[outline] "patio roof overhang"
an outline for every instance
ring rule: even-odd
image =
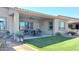
[[[67,21],[69,23],[79,22],[79,19],[77,18],[70,17],[66,16],[58,15],[59,16],[54,16],[46,14],[41,13],[28,10],[17,8],[12,8],[15,10],[21,15],[23,15],[23,17],[31,17],[41,19],[39,18],[44,19],[61,19]],[[12,15],[13,15],[13,14],[12,13]]]
[[[55,18],[60,19],[67,21],[67,23],[74,23],[79,22],[79,19],[77,18],[70,17],[66,16],[59,15]]]
[[[70,17],[66,16],[59,15],[55,18],[66,20],[78,20],[79,22],[79,19],[77,18]]]
[[[79,24],[79,21],[70,21],[67,23],[72,24]]]
[[[37,17],[42,18],[53,19],[57,17],[55,16],[54,16],[46,14],[41,13],[28,10],[17,8],[14,9],[19,12],[20,16],[21,15],[29,16],[30,18],[30,16],[35,17],[39,18]]]

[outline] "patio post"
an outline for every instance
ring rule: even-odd
[[[14,35],[14,40],[15,38],[16,31],[17,33],[19,30],[19,14],[16,10],[14,13],[14,29],[13,27]]]
[[[58,24],[58,19],[54,19],[53,24],[54,22],[53,27],[53,35],[55,35],[58,30],[59,22]]]

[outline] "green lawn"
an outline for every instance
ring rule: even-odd
[[[24,44],[27,44],[36,49],[42,51],[79,51],[79,38],[67,38],[60,36],[54,36],[52,37],[44,38],[34,39],[26,40],[25,39]]]

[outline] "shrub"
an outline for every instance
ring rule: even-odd
[[[64,36],[59,32],[57,32],[56,35],[59,36]]]
[[[23,32],[22,31],[18,31],[18,33],[17,31],[15,35],[19,37],[22,37],[23,36]]]
[[[73,35],[78,34],[76,32],[70,31],[66,33],[69,34]]]
[[[16,31],[16,35],[15,33],[17,41],[19,42],[23,42],[24,36],[23,37],[23,32],[22,31],[18,31],[17,33]]]

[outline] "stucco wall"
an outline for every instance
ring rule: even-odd
[[[42,31],[43,34],[47,34],[51,35],[52,34],[57,34],[55,33],[59,32],[63,34],[67,32],[68,32],[68,24],[66,20],[63,20],[65,23],[65,29],[64,30],[60,30],[59,28],[59,24],[60,20],[61,20],[63,19],[53,19],[51,20],[40,20],[39,22],[39,26]],[[51,30],[49,30],[48,22],[51,21],[52,21],[53,25],[53,29]]]
[[[1,8],[0,6],[0,17],[7,17],[8,15],[8,9],[6,8]]]
[[[13,25],[14,25],[13,21],[13,17],[8,16],[7,19],[7,30],[9,30],[12,34],[13,30]]]
[[[9,30],[11,33],[15,31],[13,30],[16,29],[17,32],[19,26],[17,24],[18,20],[16,14],[15,17],[16,17],[15,22],[17,23],[14,23],[14,18],[11,14],[14,10],[8,8],[2,7],[0,7],[0,17],[4,18],[6,21],[6,25],[4,26],[6,26],[5,30]],[[15,28],[14,27],[15,24]],[[16,21],[16,19],[17,19],[17,20]],[[17,26],[17,27],[16,28],[16,26]]]
[[[54,29],[53,33],[56,34],[58,32],[62,33],[63,34],[67,32],[68,32],[68,24],[66,20],[61,19],[54,19]],[[59,29],[59,22],[62,20],[63,20],[65,24],[65,29]]]
[[[41,19],[43,20],[39,19],[41,20],[36,19],[34,20],[30,20],[28,21],[33,22],[33,26],[34,24],[33,28],[36,29],[40,28],[41,29],[43,34],[54,34],[58,32],[62,33],[62,34],[66,32],[68,32],[69,28],[68,27],[68,21],[61,19],[54,19],[48,20],[50,19],[45,20],[47,19]],[[15,11],[12,9],[4,8],[0,8],[0,17],[1,17],[5,18],[6,22],[6,29],[10,31],[11,32],[18,31],[19,29],[19,14]],[[59,27],[59,21],[62,20],[65,22],[65,29],[64,30],[60,30]],[[53,22],[53,30],[49,30],[48,26],[48,22],[51,21]],[[15,17],[10,16],[10,13],[11,15],[14,11],[15,12],[14,16],[15,14]],[[71,21],[73,20],[68,20]],[[27,21],[27,20],[26,19],[26,21]],[[14,24],[14,22],[15,22],[15,23]],[[14,25],[15,25],[15,26],[14,27]]]
[[[7,24],[8,20],[8,9],[6,8],[2,8],[1,6],[0,11],[0,18],[4,18],[6,23],[5,26],[7,27],[4,29],[8,29],[8,24],[7,26],[8,22]]]
[[[53,30],[49,30],[49,27],[48,22],[51,21],[53,22],[53,20],[40,20],[39,23],[41,24],[39,24],[41,31],[42,29],[42,34],[52,35],[53,34]]]

